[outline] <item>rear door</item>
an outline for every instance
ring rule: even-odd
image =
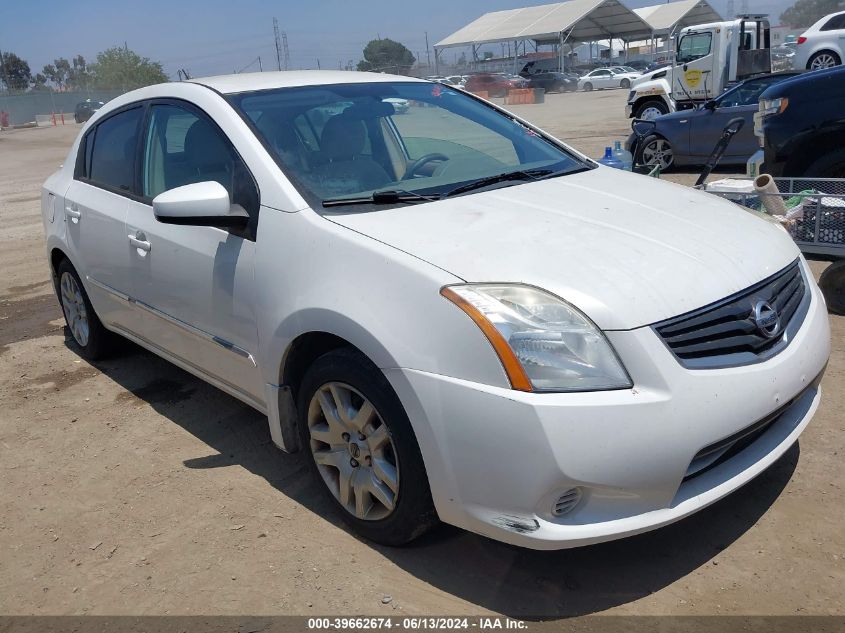
[[[206,114],[187,102],[176,100],[151,101],[139,152],[140,170],[139,197],[128,204],[127,235],[131,240],[132,295],[146,317],[136,333],[143,339],[203,373],[222,386],[236,392],[248,401],[261,402],[263,385],[256,366],[257,334],[255,313],[254,252],[258,218],[259,195],[255,181],[230,141]],[[227,189],[234,204],[240,204],[251,216],[247,229],[223,229],[210,227],[167,224],[156,221],[151,200],[160,193],[180,186],[205,181],[217,181]]]
[[[143,116],[143,106],[133,105],[110,114],[87,132],[81,143],[73,180],[65,196],[64,213],[71,259],[80,275],[97,313],[103,323],[125,329],[132,329],[132,310],[126,299],[131,292],[130,256],[125,223],[128,205],[134,189],[135,160]]]

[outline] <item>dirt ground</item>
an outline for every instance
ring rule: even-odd
[[[265,417],[149,353],[129,345],[113,359],[92,366],[78,357],[67,342],[58,306],[49,286],[39,208],[39,184],[62,162],[79,126],[0,132],[0,504],[0,614],[478,614],[496,612],[513,616],[555,618],[599,612],[622,614],[845,614],[845,501],[842,460],[845,455],[845,318],[832,316],[833,348],[821,408],[801,440],[778,463],[737,493],[693,517],[655,532],[603,545],[551,553],[524,551],[444,526],[406,549],[389,549],[362,542],[345,531],[305,471],[302,457],[282,454],[271,445]],[[544,105],[513,108],[593,157],[629,130],[623,114],[624,90],[550,96]],[[689,184],[695,175],[678,173],[672,178]]]

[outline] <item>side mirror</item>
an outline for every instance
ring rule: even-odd
[[[157,220],[163,223],[171,224],[201,226],[209,226],[221,228],[242,227],[248,223],[249,217],[245,210],[238,205],[232,204],[227,191],[221,184],[215,181],[207,181],[185,185],[166,191],[153,198],[153,211]]]
[[[717,108],[718,104],[716,100],[710,100],[706,101],[703,105],[704,109],[713,111]]]
[[[632,130],[639,138],[644,138],[652,133],[656,130],[656,122],[652,120],[638,119],[634,119],[632,122]]]

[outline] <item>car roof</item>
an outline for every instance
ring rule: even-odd
[[[388,82],[425,82],[425,80],[412,77],[370,72],[323,70],[304,70],[300,71],[283,71],[244,73],[196,78],[189,81],[203,85],[224,94],[231,94],[245,92],[292,87],[357,83]]]

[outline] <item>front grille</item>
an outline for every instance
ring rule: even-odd
[[[685,367],[700,369],[744,365],[767,359],[780,351],[788,342],[801,325],[809,303],[809,294],[797,259],[781,271],[745,290],[715,303],[654,325],[655,330],[672,352]],[[755,318],[755,306],[761,302],[767,302],[780,318],[780,326],[771,337],[766,335]]]

